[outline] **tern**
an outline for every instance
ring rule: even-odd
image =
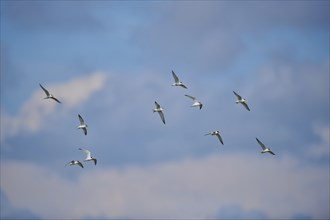
[[[193,101],[193,103],[191,107],[197,107],[198,105],[199,109],[202,109],[203,105],[202,102],[198,101],[195,97],[188,95],[184,95],[187,97],[191,98]]]
[[[217,136],[222,145],[224,145],[222,138],[219,131],[215,131],[205,134],[206,137],[206,135],[210,135],[215,136],[213,135]]]
[[[164,124],[165,124],[165,120],[163,112],[164,109],[162,108],[161,107],[155,100],[155,104],[156,108],[152,110],[154,111],[152,112],[158,112],[161,119]]]
[[[78,148],[80,150],[84,152],[85,154],[86,152],[86,159],[85,157],[84,161],[89,161],[93,160],[95,165],[97,164],[97,159],[91,156],[91,152],[90,151],[86,149]]]
[[[83,168],[84,168],[84,167],[80,161],[76,160],[73,160],[69,162],[64,166],[68,165],[72,166],[73,165],[78,165]]]
[[[236,96],[237,97],[236,104],[241,103],[249,112],[250,110],[247,104],[247,100],[243,98],[234,91],[233,92]]]
[[[78,129],[82,129],[85,135],[87,135],[87,126],[88,128],[87,124],[85,124],[83,119],[79,113],[78,115],[80,123],[80,126],[79,124]]]
[[[186,89],[188,88],[180,81],[178,77],[174,72],[172,69],[172,74],[175,81],[172,85],[173,86],[180,86]]]
[[[61,103],[58,99],[57,99],[51,94],[50,94],[48,90],[46,90],[39,82],[40,87],[42,88],[46,95],[47,96],[43,99],[49,99],[50,98],[56,101],[56,102]]]
[[[271,150],[271,149],[267,147],[257,138],[256,137],[257,142],[258,142],[262,149],[261,153],[269,153],[273,155],[275,155]]]

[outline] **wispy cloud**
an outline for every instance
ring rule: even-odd
[[[74,79],[70,81],[54,85],[50,85],[40,82],[49,92],[62,101],[62,104],[58,104],[52,100],[42,100],[45,95],[39,86],[36,82],[36,91],[31,96],[23,105],[16,116],[9,115],[4,112],[4,110],[1,111],[1,133],[1,138],[2,142],[6,138],[14,136],[21,132],[35,132],[42,128],[45,124],[44,119],[52,115],[57,109],[62,108],[62,111],[66,111],[78,106],[85,102],[97,91],[102,89],[105,83],[106,75],[100,72],[96,72],[89,75]]]
[[[87,216],[94,216],[142,218],[222,218],[221,213],[226,219],[230,213],[224,211],[229,206],[236,204],[244,214],[249,213],[254,216],[260,216],[279,219],[288,219],[300,213],[317,218],[329,218],[329,184],[329,168],[314,166],[300,168],[300,162],[293,158],[284,156],[280,157],[266,155],[246,156],[238,154],[230,156],[214,155],[196,160],[188,158],[172,162],[144,167],[130,166],[120,169],[106,168],[101,170],[86,164],[85,169],[78,167],[63,167],[69,175],[75,173],[76,178],[68,179],[36,164],[15,161],[2,163],[1,168],[2,175],[0,187],[15,207],[23,208],[43,218],[83,218]],[[240,215],[236,213],[234,217]]]
[[[103,25],[92,12],[96,4],[85,2],[54,2],[30,1],[28,2],[7,2],[1,3],[4,8],[4,12],[7,18],[15,24],[19,28],[26,31],[44,30],[61,31],[68,33],[79,31],[96,31],[104,29]]]

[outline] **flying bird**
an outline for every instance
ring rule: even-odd
[[[68,165],[72,166],[73,165],[78,165],[83,168],[84,168],[84,167],[80,161],[76,160],[73,160],[69,162],[64,166]]]
[[[78,129],[82,129],[85,135],[87,135],[87,126],[88,128],[87,123],[86,125],[83,119],[79,113],[78,115],[80,123],[80,126],[79,124]]]
[[[237,97],[236,104],[241,103],[249,112],[250,110],[247,104],[247,100],[243,98],[238,94],[234,91],[233,92],[236,96]]]
[[[161,107],[155,100],[155,104],[156,108],[152,110],[154,111],[152,112],[158,112],[161,119],[164,124],[165,124],[165,120],[163,112],[164,109],[162,108]]]
[[[205,134],[206,137],[206,135],[210,135],[215,136],[213,135],[217,136],[222,145],[224,145],[222,138],[219,131],[215,131]]]
[[[257,142],[258,142],[262,149],[261,153],[269,153],[273,155],[275,155],[271,150],[271,149],[267,147],[257,138],[256,137]]]
[[[46,90],[39,82],[40,87],[42,88],[46,95],[47,96],[43,99],[49,99],[50,98],[54,100],[59,103],[62,103],[60,101],[51,94],[50,94],[48,90]]]
[[[188,88],[182,83],[178,77],[174,72],[172,69],[172,74],[175,82],[171,85],[174,86],[180,86],[186,89]]]
[[[86,159],[85,157],[84,161],[92,161],[90,160],[94,161],[95,166],[97,163],[97,159],[91,156],[91,152],[90,151],[86,149],[78,148],[80,150],[84,152],[85,154],[86,152]]]
[[[184,95],[187,97],[191,98],[193,101],[193,103],[191,107],[197,107],[198,105],[199,109],[202,109],[203,105],[202,102],[198,101],[195,97],[188,95]]]

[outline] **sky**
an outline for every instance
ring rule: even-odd
[[[329,114],[329,37],[329,1],[49,1],[2,1],[1,5],[1,108],[0,219],[245,219],[329,219],[330,170],[329,135],[330,131]],[[85,156],[78,148],[89,149],[98,161],[96,166],[91,162],[84,162],[84,169],[77,166],[64,166],[71,160],[84,160]],[[153,109],[155,100],[164,108],[165,126]],[[236,103],[234,91],[246,98],[251,111]],[[77,128],[79,124],[78,113],[84,118],[89,130],[86,136]],[[191,107],[192,102],[185,94],[194,96],[204,104],[201,110]],[[46,99],[39,82],[63,103]],[[270,148],[276,155],[262,154],[256,138]],[[173,86],[172,69],[188,89]],[[216,137],[204,135],[219,129],[225,145],[222,146]]]

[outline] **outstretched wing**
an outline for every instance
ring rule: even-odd
[[[192,96],[186,94],[185,96],[190,98],[194,100],[196,100],[196,98]]]
[[[86,155],[86,159],[89,158],[91,158],[91,152],[90,151],[86,149],[78,148],[79,150],[83,151]]]
[[[270,149],[269,152],[270,154],[275,155]]]
[[[266,147],[257,137],[256,139],[257,141],[263,150],[267,149],[266,148]]]
[[[160,117],[164,124],[165,124],[165,120],[164,115],[162,111],[157,112],[159,113]]]
[[[95,158],[93,158],[94,163],[96,166],[97,162],[97,159]]]
[[[80,167],[84,168],[83,164],[79,161],[77,161],[77,163]]]
[[[178,83],[179,82],[179,78],[177,76],[172,69],[172,75],[176,83]]]
[[[180,86],[186,89],[188,88],[183,84],[180,85]]]
[[[238,100],[242,99],[242,97],[234,91],[233,92],[236,96]]]
[[[56,101],[56,102],[61,103],[58,99],[53,96],[51,98]]]
[[[250,110],[246,102],[241,102],[242,106],[243,105],[249,112]]]
[[[67,163],[66,162],[65,166],[69,165],[73,165],[71,164],[75,161],[71,161]]]
[[[85,127],[83,128],[82,129],[85,135],[87,135],[87,128]]]
[[[84,125],[84,121],[80,114],[78,114],[79,119],[80,123],[80,125]]]
[[[222,138],[220,135],[220,134],[215,135],[217,136],[222,145],[224,145]]]
[[[161,107],[160,106],[155,100],[155,105],[157,109]]]
[[[40,83],[39,83],[40,86],[43,90],[48,97],[50,94]]]

